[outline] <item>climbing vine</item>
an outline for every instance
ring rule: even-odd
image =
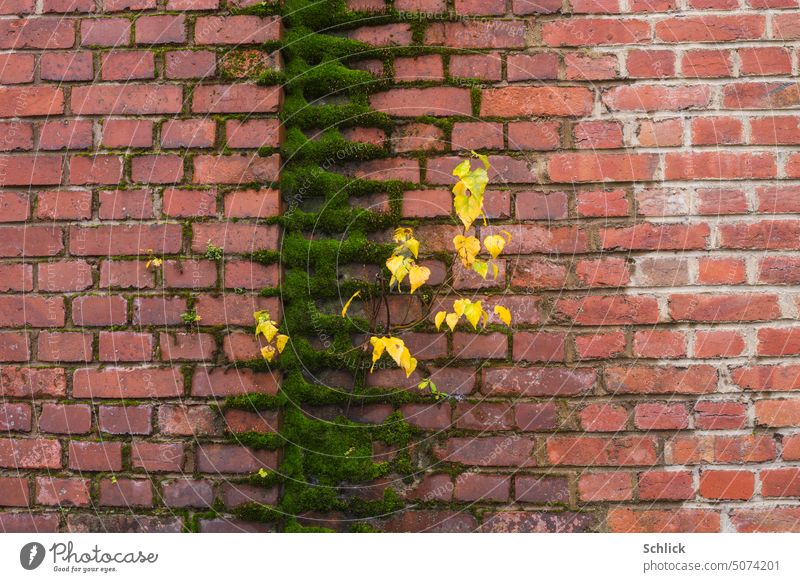
[[[259,79],[264,84],[282,83],[286,94],[281,117],[286,136],[281,151],[283,166],[280,187],[288,208],[276,221],[284,229],[282,252],[257,252],[253,259],[265,263],[280,262],[285,274],[280,289],[264,289],[263,295],[282,297],[283,317],[279,325],[266,310],[255,313],[255,333],[263,340],[262,361],[249,364],[282,372],[281,392],[274,396],[258,394],[227,398],[226,407],[255,411],[280,408],[283,420],[279,434],[247,433],[234,438],[253,448],[281,448],[282,460],[276,471],[263,468],[248,478],[249,484],[282,488],[277,506],[250,503],[236,509],[244,519],[274,522],[285,531],[328,531],[314,524],[333,514],[353,531],[371,531],[379,518],[400,510],[405,503],[392,487],[385,487],[381,496],[361,496],[378,478],[412,479],[413,467],[410,450],[415,431],[396,408],[403,403],[446,398],[429,377],[420,382],[418,391],[389,392],[369,387],[366,376],[385,355],[410,376],[418,364],[393,327],[386,296],[405,287],[412,295],[427,283],[431,271],[416,262],[420,244],[410,227],[400,225],[403,192],[420,186],[395,180],[379,181],[350,177],[340,170],[347,164],[389,157],[387,146],[348,140],[342,130],[357,126],[392,131],[391,118],[369,107],[369,94],[388,87],[391,75],[379,76],[355,68],[352,63],[369,58],[382,60],[389,72],[394,54],[407,48],[377,48],[346,37],[346,30],[363,25],[366,16],[372,25],[397,20],[398,14],[366,15],[348,10],[344,0],[287,0],[282,4],[256,5],[245,10],[264,14],[280,12],[286,30],[283,42],[264,49],[280,49],[286,65],[283,73],[265,72]],[[486,277],[495,264],[479,257],[482,243],[469,231],[473,222],[483,215],[483,193],[488,181],[488,159],[478,155],[484,167],[473,169],[468,159],[455,170],[454,206],[464,228],[453,244],[460,262]],[[453,303],[453,311],[435,315],[437,329],[445,320],[452,331],[463,315],[475,328],[481,319],[485,326],[489,316],[480,303],[461,298]],[[388,403],[396,409],[379,425],[348,420],[347,412],[357,406]],[[373,279],[341,276],[340,265],[374,265],[378,275]],[[495,259],[509,238],[496,235],[483,240],[485,250]],[[390,460],[376,461],[372,451],[376,441],[396,451]],[[330,386],[323,379],[333,370],[351,379],[348,386]],[[362,202],[378,195],[388,197],[388,208],[372,209]],[[318,418],[313,411],[319,406],[339,411],[335,418]],[[382,244],[377,234],[393,229],[394,243]],[[503,322],[510,325],[510,314],[501,307],[494,310]],[[330,306],[349,297],[341,311]],[[356,314],[347,314],[355,300],[360,305]],[[430,325],[426,315],[416,324]],[[431,294],[425,294],[426,305],[432,305]]]

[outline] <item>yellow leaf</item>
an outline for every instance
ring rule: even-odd
[[[463,182],[473,195],[482,197],[483,194],[488,183],[488,175],[485,169],[481,168],[477,168],[465,176],[461,177],[461,181]]]
[[[386,350],[395,362],[400,365],[401,358],[404,350],[405,349],[404,342],[398,338],[393,337],[389,337],[384,340],[386,346]]]
[[[419,287],[426,283],[430,276],[431,272],[427,267],[415,265],[414,263],[409,270],[409,280],[411,287],[410,293],[414,293]]]
[[[461,317],[464,313],[465,308],[472,302],[468,299],[461,299],[454,301],[453,306],[454,311],[458,317]]]
[[[472,195],[458,194],[454,197],[454,210],[467,231],[483,212],[483,194],[473,194]]]
[[[401,227],[394,230],[394,241],[399,243],[403,243],[413,236],[413,230],[405,227]]]
[[[452,174],[457,177],[462,178],[468,174],[471,170],[471,164],[469,160],[464,160],[453,170]]]
[[[474,271],[480,275],[484,279],[486,279],[488,273],[489,263],[484,261],[476,261],[472,267]]]
[[[491,265],[493,269],[494,279],[496,280],[498,277],[499,273],[499,269],[497,265],[498,264],[492,263]]]
[[[370,342],[373,348],[372,362],[371,373],[374,369],[374,366],[381,357],[384,352],[385,348],[385,338],[371,337]]]
[[[353,300],[361,295],[361,291],[359,290],[354,293],[346,303],[343,308],[341,313],[341,317],[344,318]]]
[[[494,313],[497,314],[500,319],[505,325],[510,326],[511,324],[511,314],[509,310],[505,307],[498,305],[494,307]]]
[[[405,244],[408,249],[415,258],[417,258],[419,253],[419,249],[420,243],[416,238],[410,238]]]
[[[446,316],[446,322],[449,327],[451,331],[454,331],[457,324],[460,318],[460,316],[455,313],[451,313]]]
[[[289,339],[289,336],[280,333],[277,337],[275,342],[278,352],[281,353],[283,352],[287,343]]]
[[[275,349],[271,346],[265,346],[261,348],[261,354],[264,359],[268,362],[272,362],[274,358],[276,353]]]
[[[475,258],[480,251],[480,242],[476,237],[472,236],[466,237],[462,235],[457,235],[453,240],[454,246],[464,266],[468,268],[472,265],[475,260]]]
[[[500,255],[504,248],[506,244],[506,240],[502,236],[496,235],[489,235],[484,240],[484,246],[491,255],[494,260]]]
[[[437,330],[439,330],[447,315],[447,311],[440,311],[436,314],[435,319],[435,323]]]
[[[404,348],[401,356],[399,364],[401,368],[405,371],[407,378],[413,373],[416,368],[418,363],[416,359],[412,357],[408,349]]]
[[[474,151],[471,151],[472,155],[480,159],[484,166],[487,171],[489,170],[491,166],[490,165],[488,156],[480,154]]]
[[[464,314],[467,319],[473,326],[473,328],[477,329],[477,325],[480,321],[483,311],[480,300],[479,302],[474,302],[465,308]]]
[[[399,256],[391,256],[386,262],[387,267],[392,274],[392,277],[390,281],[390,286],[396,282],[399,285],[405,278],[408,274],[408,266],[410,262],[409,259]]]

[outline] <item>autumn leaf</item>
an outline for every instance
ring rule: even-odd
[[[431,273],[430,269],[426,267],[413,264],[409,270],[409,280],[411,287],[410,293],[414,293],[416,289],[417,289],[428,281]]]
[[[341,316],[342,318],[346,317],[346,314],[353,300],[361,295],[361,291],[359,290],[354,293],[346,303],[343,308],[341,312]]]
[[[411,238],[405,242],[405,245],[414,257],[414,258],[418,258],[420,243],[417,239]]]
[[[457,177],[462,178],[467,175],[468,175],[471,170],[471,162],[467,159],[462,162],[453,170],[452,174]]]
[[[475,258],[480,251],[480,242],[476,237],[472,236],[466,237],[462,235],[457,235],[453,240],[454,246],[463,265],[469,269],[475,260]]]
[[[287,343],[289,339],[289,336],[283,334],[279,334],[276,339],[275,344],[279,353],[283,352]]]
[[[506,239],[499,235],[489,235],[484,240],[484,246],[488,252],[489,252],[493,259],[495,259],[500,255],[504,248],[506,244]]]
[[[465,308],[472,302],[468,299],[461,299],[454,301],[453,306],[454,311],[460,318],[464,313]]]
[[[408,266],[410,263],[409,259],[399,256],[392,256],[386,261],[386,265],[392,275],[390,282],[390,286],[396,282],[398,285],[405,279],[408,274]]]
[[[395,228],[394,235],[394,241],[398,243],[402,243],[406,241],[413,236],[413,230],[409,228],[405,227]]]
[[[274,347],[268,345],[261,348],[261,354],[264,359],[268,362],[272,362],[273,358],[274,359],[276,352]]]
[[[447,311],[440,311],[436,314],[435,319],[435,323],[437,330],[439,330],[447,315]]]
[[[500,319],[505,325],[510,326],[511,324],[511,315],[510,310],[505,307],[498,305],[494,307],[494,313],[497,314]]]
[[[464,309],[464,314],[467,319],[473,326],[473,328],[477,329],[477,326],[481,319],[483,311],[481,304],[481,302],[473,302]]]
[[[451,313],[446,316],[446,322],[451,331],[454,331],[457,324],[460,318],[460,316],[455,313]]]
[[[476,194],[468,195],[463,192],[463,188],[459,189],[454,189],[455,194],[454,201],[454,210],[464,226],[467,231],[472,225],[483,213],[483,194]]]
[[[477,261],[472,265],[473,270],[477,273],[484,279],[486,279],[488,273],[489,263],[484,261]]]
[[[382,338],[373,337],[369,340],[373,348],[371,373],[374,369],[374,366],[381,357],[384,352],[386,346]]]

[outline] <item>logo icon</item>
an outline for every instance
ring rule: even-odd
[[[30,542],[23,546],[20,552],[20,562],[23,568],[27,570],[33,570],[41,565],[45,557],[45,549],[42,544],[35,542]]]

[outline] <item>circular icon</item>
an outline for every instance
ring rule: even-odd
[[[27,570],[33,570],[41,565],[45,557],[45,549],[42,544],[35,542],[30,542],[23,546],[20,552],[20,562],[23,568]]]

